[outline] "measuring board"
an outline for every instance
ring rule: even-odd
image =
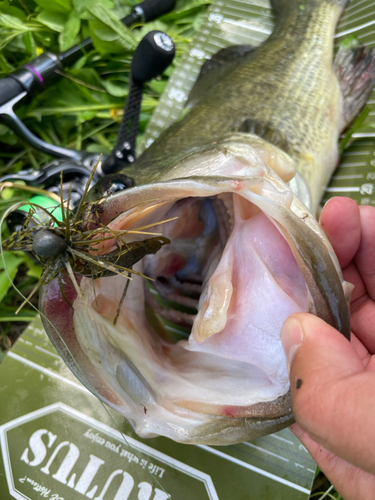
[[[0,366],[0,382],[3,400],[8,403],[0,406],[0,500],[47,498],[51,500],[81,500],[86,499],[129,500],[308,500],[314,475],[315,464],[305,448],[289,430],[285,429],[270,436],[230,446],[184,445],[165,438],[142,439],[135,435],[129,423],[119,414],[112,410],[107,410],[73,375],[52,346],[39,319],[35,319],[27,328]],[[109,491],[104,496],[106,485],[114,479]],[[120,486],[122,494],[115,495]],[[48,443],[47,432],[51,437]]]
[[[215,0],[208,10],[204,20],[190,47],[181,59],[170,79],[158,106],[150,122],[141,145],[141,151],[149,146],[160,134],[165,129],[180,117],[191,89],[198,76],[203,62],[224,47],[236,44],[245,44],[259,46],[271,33],[274,25],[275,17],[271,9],[269,0],[255,0],[251,1],[237,0]],[[360,131],[353,135],[354,140],[344,153],[339,167],[334,174],[323,198],[323,202],[334,196],[348,196],[354,199],[360,204],[375,204],[375,90],[371,95],[367,105],[372,108]],[[368,47],[375,47],[375,3],[370,0],[352,0],[346,9],[337,29],[336,38],[336,49],[346,37],[355,35],[360,43]]]

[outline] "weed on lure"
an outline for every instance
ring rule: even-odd
[[[59,206],[50,211],[38,204],[30,203],[30,208],[22,228],[13,234],[3,242],[1,250],[22,251],[31,252],[34,257],[43,267],[43,272],[37,284],[18,310],[18,313],[41,286],[50,283],[54,278],[58,279],[60,289],[63,293],[63,274],[67,272],[73,283],[80,298],[84,299],[82,291],[77,280],[77,276],[95,279],[108,277],[118,274],[128,279],[116,313],[113,323],[116,324],[131,278],[132,273],[148,279],[152,279],[132,269],[134,265],[147,255],[154,254],[171,241],[158,233],[152,233],[145,230],[157,224],[168,222],[170,219],[129,230],[114,230],[100,222],[101,207],[100,202],[90,200],[89,190],[97,165],[93,170],[86,184],[83,196],[76,210],[70,209],[70,192],[67,201],[63,199],[63,178],[61,174],[61,197]],[[105,255],[100,255],[100,244],[111,239],[116,242],[116,248]],[[122,236],[131,234],[152,236],[140,241],[124,242]],[[3,218],[4,220],[18,205],[10,208]],[[54,213],[58,207],[61,212],[61,221]],[[72,305],[62,292],[65,301],[72,307]],[[110,195],[114,193],[110,191],[104,195]],[[86,218],[89,213],[91,218]]]

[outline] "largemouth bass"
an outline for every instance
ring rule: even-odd
[[[338,261],[315,216],[322,193],[338,161],[338,138],[362,107],[374,83],[374,55],[361,50],[340,51],[333,65],[333,38],[336,25],[345,5],[346,0],[273,0],[278,19],[273,33],[260,48],[236,47],[225,49],[205,65],[190,98],[190,109],[183,119],[172,126],[124,173],[135,186],[111,195],[100,182],[89,194],[96,205],[87,210],[83,223],[87,228],[108,227],[108,238],[92,245],[92,254],[111,255],[127,243],[143,242],[146,236],[130,234],[115,238],[110,231],[150,227],[163,238],[160,244],[134,260],[133,270],[154,280],[150,287],[140,275],[133,275],[130,284],[123,275],[80,279],[80,294],[67,275],[46,285],[40,299],[46,331],[72,371],[90,390],[128,419],[140,437],[165,436],[184,443],[229,444],[265,435],[289,425],[293,419],[286,362],[279,337],[283,322],[292,313],[306,311],[318,315],[349,338],[350,324],[348,301],[351,286],[344,282]],[[168,336],[164,320],[190,328],[189,338],[174,343]]]

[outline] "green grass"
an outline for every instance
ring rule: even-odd
[[[84,54],[72,67],[64,68],[61,78],[33,100],[18,107],[17,113],[31,131],[46,141],[60,146],[104,153],[110,152],[115,142],[128,90],[130,65],[133,53],[138,43],[149,30],[161,29],[172,37],[176,45],[176,57],[174,63],[161,77],[146,85],[142,106],[139,141],[157,104],[169,76],[197,30],[210,0],[178,0],[176,8],[173,12],[145,26],[140,25],[131,30],[124,27],[119,20],[128,14],[135,1],[129,0],[0,0],[0,78],[5,76],[44,51],[60,52],[91,35],[95,48]],[[0,123],[0,177],[29,167],[38,168],[46,163],[52,158],[35,150],[17,138],[9,128]],[[20,322],[20,316],[15,314],[21,300],[10,286],[10,281],[0,261],[0,307],[8,313],[0,316],[0,335],[3,347],[9,347],[13,341],[14,321]],[[24,293],[30,291],[40,275],[40,270],[31,259],[21,253],[6,252],[5,257],[10,277]],[[11,204],[27,199],[27,194],[19,190],[5,189],[0,193],[0,217]],[[35,314],[27,305],[22,316],[26,320]],[[2,239],[10,234],[4,224],[2,228]]]

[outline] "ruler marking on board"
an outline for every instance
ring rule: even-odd
[[[351,19],[346,22],[347,23],[343,22],[341,25],[341,27],[345,27],[346,26],[354,23],[360,20],[368,18],[368,15],[364,15],[357,18],[351,20]],[[368,8],[367,6],[366,8]]]
[[[270,435],[270,437],[280,440],[287,443],[291,445],[295,445],[294,444],[293,442],[282,437],[277,435],[278,434],[274,434]]]
[[[225,18],[222,20],[228,23],[228,24],[232,24],[236,26],[243,27],[247,29],[248,29],[250,25],[240,21],[236,21],[232,19]],[[272,30],[270,30],[260,27],[253,25],[255,26],[251,26],[254,31],[262,33],[269,35],[271,34]]]
[[[335,37],[336,38],[343,37],[365,28],[371,26],[375,24],[375,19],[368,22],[361,25],[361,26],[349,29],[342,32],[338,32]]]
[[[97,397],[90,392],[87,388],[80,384],[74,382],[70,380],[51,370],[49,370],[34,362],[10,351],[6,355],[16,360],[50,377],[55,378],[84,392],[95,397]]]
[[[248,442],[247,442],[242,443],[246,446],[251,447],[255,449],[259,450],[265,453],[280,459],[284,461],[289,462],[289,459],[286,458],[276,454],[270,451],[263,448],[257,446],[253,444]]]
[[[348,24],[359,21],[360,20],[364,17],[368,17],[368,15],[355,17],[356,16],[360,13],[367,9],[371,8],[371,6],[367,5],[359,8],[355,11],[351,12],[346,9],[345,10],[340,23],[340,28],[344,27]],[[356,4],[356,7],[358,7],[358,4]],[[354,19],[351,18],[354,16]]]
[[[370,153],[370,151],[347,151],[349,152],[345,152],[345,156],[351,156],[362,155],[368,156]]]
[[[359,0],[358,2],[354,3],[348,5],[345,10],[346,12],[350,12],[352,9],[356,8],[360,5],[366,1],[367,0]]]
[[[51,357],[52,357],[57,360],[61,362],[62,362],[62,360],[61,356],[58,355],[41,347],[37,345],[36,344],[35,349],[44,353]]]
[[[262,475],[295,489],[305,493],[310,494],[310,490],[297,484],[282,478],[250,464],[218,450],[209,446],[205,445],[195,445],[198,447],[229,461]]]
[[[362,167],[366,166],[366,162],[357,162],[355,163],[342,163],[340,166],[340,168],[349,168],[358,167]]]
[[[360,192],[361,188],[352,186],[353,187],[328,187],[326,188],[326,192],[343,192],[347,193],[352,192]]]
[[[353,174],[351,175],[337,175],[332,177],[333,180],[342,180],[357,179],[361,179],[364,177],[363,174]]]

